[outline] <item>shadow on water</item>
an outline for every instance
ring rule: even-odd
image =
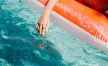
[[[23,61],[28,62],[28,64],[37,64],[41,66],[63,66],[62,61],[61,63],[62,59],[62,58],[60,54],[57,50],[53,48],[53,43],[49,42],[51,41],[43,40],[45,41],[43,44],[41,39],[39,40],[31,40],[33,41],[29,40],[26,40],[26,42],[21,41],[23,40],[17,39],[12,39],[14,40],[10,39],[3,39],[1,40],[2,42],[0,43],[4,44],[0,50],[0,58],[4,59],[8,62],[15,65],[22,65],[23,63]]]
[[[2,10],[1,6],[0,8],[2,15],[0,15],[0,58],[6,60],[9,64],[16,65],[23,65],[28,64],[36,66],[36,65],[43,66],[64,66],[64,64],[62,62],[62,58],[59,52],[54,48],[54,44],[53,43],[49,41],[44,38],[45,39],[41,38],[39,38],[35,39],[32,35],[31,37],[30,31],[25,28],[30,25],[24,24],[23,24],[19,26],[15,24],[19,22],[23,22],[25,21],[21,18],[17,17],[11,17],[12,13],[8,11]],[[4,14],[7,13],[7,14],[5,17]],[[2,36],[7,36],[7,38],[5,37]],[[38,37],[38,34],[36,34],[37,36]]]

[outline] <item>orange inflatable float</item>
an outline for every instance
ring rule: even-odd
[[[100,49],[108,52],[108,19],[102,14],[82,4],[76,1],[71,0],[65,1],[67,0],[60,0],[56,5],[53,10],[51,14],[51,19],[53,23],[54,21],[54,23],[67,31],[81,40],[96,47]],[[44,6],[47,2],[49,0],[24,0],[24,4],[25,3],[31,8],[41,13],[45,6]]]

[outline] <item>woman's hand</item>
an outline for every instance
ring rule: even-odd
[[[44,12],[43,13],[40,18],[36,26],[36,29],[40,35],[44,36],[45,30],[47,32],[49,27],[50,19],[50,13]]]
[[[47,31],[48,31],[48,29],[50,20],[49,16],[50,18],[50,14],[53,8],[59,0],[48,0],[48,2],[39,20],[36,26],[36,29],[40,35],[44,36],[44,32]]]

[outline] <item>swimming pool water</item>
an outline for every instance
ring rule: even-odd
[[[26,5],[22,3],[22,0],[0,0],[0,66],[108,66],[108,53],[104,52],[93,47],[81,41],[68,33],[62,29],[58,27],[52,23],[50,25],[49,32],[45,34],[44,38],[40,36],[35,29],[35,25],[38,20],[40,16],[40,14],[27,7]]]

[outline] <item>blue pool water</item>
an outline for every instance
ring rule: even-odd
[[[104,52],[93,47],[81,41],[68,33],[62,29],[58,27],[52,23],[50,25],[49,32],[44,35],[46,36],[43,37],[39,36],[36,30],[35,29],[35,25],[38,20],[40,16],[40,14],[30,9],[26,6],[23,4],[21,0],[0,0],[0,66],[108,66],[108,53]]]

